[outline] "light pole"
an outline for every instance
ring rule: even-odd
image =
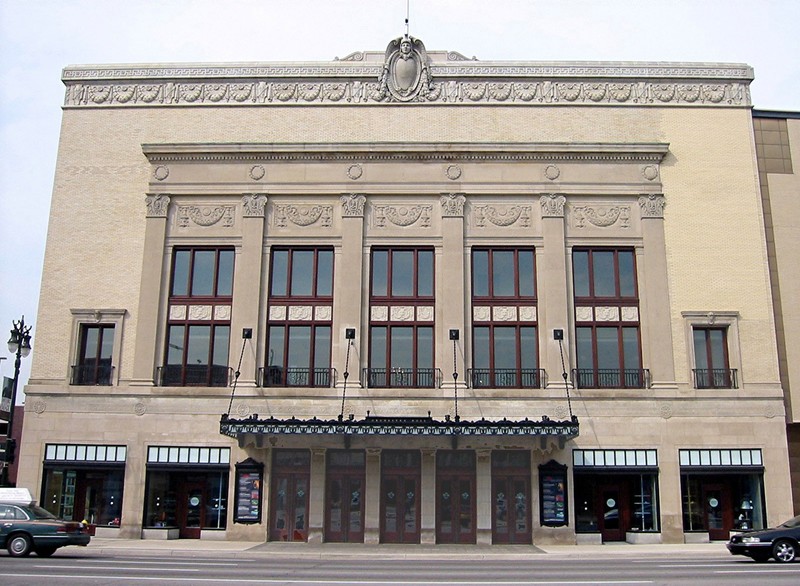
[[[5,452],[6,463],[2,472],[2,486],[9,486],[9,467],[15,461],[16,443],[12,436],[14,414],[17,388],[21,363],[21,359],[28,356],[31,350],[30,339],[31,326],[25,326],[24,315],[21,320],[13,322],[13,327],[8,343],[9,352],[15,355],[14,374],[11,391],[9,415],[8,419]]]

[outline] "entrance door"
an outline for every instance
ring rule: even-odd
[[[493,543],[532,543],[530,501],[530,453],[522,450],[504,451],[495,449],[492,453],[492,505],[493,509],[492,522]]]
[[[308,534],[307,516],[309,496],[308,486],[309,482],[308,474],[298,473],[274,475],[272,494],[272,518],[269,539],[277,541],[306,541]]]
[[[382,453],[381,500],[381,543],[420,543],[420,520],[419,493],[421,472],[419,451],[399,451],[389,450]]]
[[[365,461],[363,452],[329,452],[326,496],[327,504],[326,509],[327,513],[326,517],[325,538],[327,542],[363,542],[364,534],[364,513],[363,500],[365,480]]]
[[[89,531],[93,536],[96,524],[101,523],[101,511],[103,504],[102,499],[104,483],[103,477],[97,474],[87,473],[78,474],[75,495],[74,520],[86,520],[89,524]]]
[[[494,476],[493,481],[493,542],[514,544],[521,543],[530,544],[532,540],[529,505],[530,495],[530,476]]]
[[[437,543],[459,543],[474,544],[476,540],[476,510],[475,493],[476,477],[474,452],[447,451],[437,453]]]
[[[201,529],[205,524],[205,507],[206,499],[204,482],[186,482],[179,485],[177,508],[177,522],[180,532],[178,537],[188,539],[199,539],[201,534]]]
[[[731,505],[730,490],[728,486],[721,484],[703,484],[703,502],[705,522],[709,535],[709,539],[713,541],[722,540],[728,540],[733,526],[733,513]]]
[[[626,530],[629,525],[630,510],[627,486],[623,484],[607,484],[599,486],[598,495],[599,500],[597,510],[602,512],[602,517],[599,518],[599,528],[604,542],[611,541],[624,541]]]
[[[268,538],[274,541],[307,541],[310,473],[310,452],[306,450],[275,450],[273,455],[269,533]]]

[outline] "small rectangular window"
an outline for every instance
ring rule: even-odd
[[[737,388],[736,371],[730,368],[728,357],[727,329],[716,327],[693,327],[693,334],[695,365],[693,372],[695,384],[695,388]]]

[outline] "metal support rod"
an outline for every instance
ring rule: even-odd
[[[236,371],[234,373],[234,381],[232,386],[232,390],[229,404],[227,412],[227,415],[230,416],[230,414],[237,384],[240,374],[240,370],[246,345],[249,338],[245,337],[243,343]]]
[[[457,380],[458,376],[457,367],[457,339],[453,339],[453,356],[454,366],[453,370],[454,386],[454,399],[455,417],[455,421],[459,421],[458,408],[458,403]]]
[[[341,411],[339,416],[339,420],[342,421],[344,416],[346,395],[346,390],[347,382],[349,375],[349,362],[350,350],[353,342],[351,337],[348,341],[346,356],[346,361],[345,370],[343,374],[344,379],[342,397]]]
[[[562,376],[564,381],[570,419],[572,419],[573,415],[569,390],[568,375],[565,366],[563,347],[562,339],[558,339],[561,360],[562,370]]]

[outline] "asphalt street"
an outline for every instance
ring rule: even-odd
[[[757,564],[747,559],[729,555],[722,544],[632,546],[628,545],[531,547],[527,546],[458,547],[325,545],[184,542],[180,543],[109,540],[100,543],[96,540],[87,548],[67,547],[50,558],[13,558],[0,553],[0,583],[4,586],[89,586],[157,584],[167,586],[206,585],[365,586],[413,586],[428,585],[455,586],[616,585],[649,584],[763,586],[800,584],[800,564]]]

